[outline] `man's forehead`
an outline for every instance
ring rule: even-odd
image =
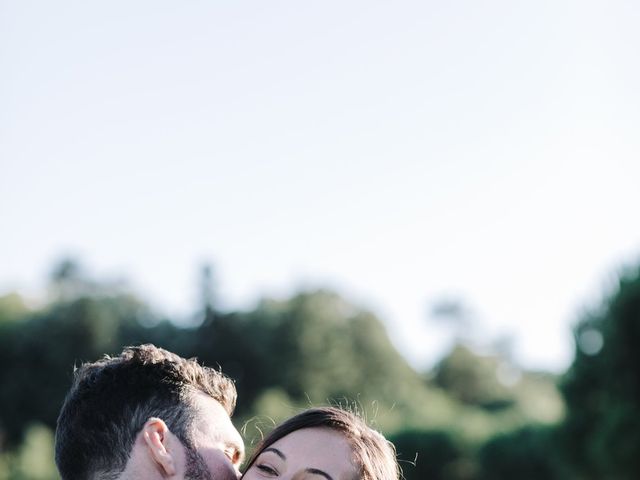
[[[240,443],[242,446],[242,440],[238,432],[233,425],[228,414],[219,402],[202,392],[198,392],[195,397],[196,406],[198,411],[198,418],[194,419],[194,423],[197,429],[206,435],[227,443]]]

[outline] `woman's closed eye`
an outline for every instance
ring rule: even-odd
[[[278,475],[278,471],[272,466],[268,464],[264,463],[258,463],[257,465],[256,463],[256,468],[260,470],[262,472],[270,476],[276,476]]]

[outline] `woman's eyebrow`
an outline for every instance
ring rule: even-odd
[[[306,468],[306,472],[313,474],[322,476],[326,478],[328,480],[333,480],[333,478],[327,473],[321,470],[313,468],[308,468],[307,470]]]
[[[322,476],[328,480],[335,480],[329,474],[319,469],[313,468],[307,468],[305,471],[312,474]],[[273,447],[269,447],[264,449],[262,453],[271,452],[279,456],[282,460],[286,460],[286,457],[283,452]]]
[[[272,452],[279,456],[282,460],[286,460],[286,456],[279,450],[275,448],[271,447],[270,447],[263,450],[263,454],[265,452]],[[332,480],[334,479],[329,479]]]

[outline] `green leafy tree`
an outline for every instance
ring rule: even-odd
[[[403,461],[416,461],[415,467],[404,462],[407,479],[430,478],[448,480],[475,480],[475,451],[487,439],[531,422],[552,422],[560,416],[553,377],[522,372],[515,383],[501,372],[505,362],[498,356],[482,356],[459,344],[438,366],[429,381],[414,371],[391,343],[382,322],[372,313],[349,302],[334,292],[323,290],[303,292],[283,300],[264,299],[252,310],[223,312],[217,306],[213,270],[206,266],[201,273],[202,304],[195,309],[200,321],[182,327],[163,319],[119,285],[89,279],[76,261],[64,260],[52,272],[49,304],[31,309],[15,294],[0,298],[0,434],[4,453],[0,457],[0,474],[12,479],[45,478],[51,473],[45,462],[30,469],[25,466],[50,448],[50,438],[60,406],[71,381],[73,364],[120,352],[125,345],[150,342],[186,357],[198,357],[205,365],[219,366],[236,381],[239,394],[236,422],[267,414],[273,419],[261,427],[267,430],[276,422],[312,404],[340,403],[362,411],[374,427],[393,437]],[[491,452],[504,452],[500,459],[518,458],[519,451],[494,447],[499,438],[483,451],[483,473],[502,467]],[[584,359],[592,362],[598,336],[592,332],[604,332],[596,322],[585,327],[582,344],[589,353]],[[581,367],[577,359],[573,369],[584,374],[576,385],[588,387],[593,375],[604,383],[592,366]],[[460,311],[452,307],[439,312],[450,316]],[[588,418],[596,418],[588,408]],[[582,418],[578,408],[572,412]]]
[[[0,325],[7,323],[18,321],[24,318],[29,314],[29,310],[21,296],[16,293],[10,293],[0,297]]]
[[[640,269],[622,275],[617,288],[598,310],[587,313],[575,329],[576,349],[575,360],[564,378],[562,389],[568,408],[566,420],[561,431],[563,450],[580,478],[595,480],[605,478],[627,480],[640,478]]]
[[[553,428],[545,427],[526,427],[516,431],[497,436],[486,443],[479,452],[480,480],[555,480],[566,479],[566,475],[562,474],[555,450],[555,443],[552,437]]]
[[[73,365],[85,361],[94,360],[105,354],[119,353],[124,345],[145,342],[169,343],[168,339],[174,338],[177,328],[149,321],[153,314],[140,302],[128,294],[114,294],[108,289],[103,294],[95,293],[90,296],[83,293],[77,297],[69,293],[41,309],[25,312],[25,317],[9,322],[0,322],[0,427],[5,444],[10,447],[21,443],[26,427],[35,420],[53,429],[60,408],[71,381]],[[156,323],[156,328],[146,328],[144,324]],[[6,316],[0,302],[0,317]]]
[[[236,380],[239,392],[239,413],[248,415],[259,414],[253,405],[266,392],[280,391],[279,398],[286,399],[290,408],[283,408],[282,414],[292,414],[292,407],[346,400],[357,401],[366,411],[375,401],[379,410],[395,408],[401,411],[414,401],[411,394],[427,390],[419,375],[411,368],[391,344],[381,322],[372,314],[350,304],[334,292],[322,291],[301,293],[286,301],[263,300],[252,312],[219,314],[212,321],[198,328],[195,352],[206,364],[219,365]]]
[[[397,455],[401,466],[405,480],[457,480],[467,478],[461,464],[464,457],[463,451],[449,433],[444,431],[405,430],[390,437],[396,448]]]
[[[434,383],[465,404],[474,405],[491,410],[498,410],[510,407],[515,403],[513,392],[503,383],[501,383],[499,375],[500,368],[507,363],[502,361],[496,356],[479,355],[463,344],[457,344],[446,357],[441,360],[435,368]]]

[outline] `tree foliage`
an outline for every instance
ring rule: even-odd
[[[195,308],[201,323],[186,325],[167,321],[117,283],[91,280],[77,263],[67,259],[52,271],[49,301],[39,307],[28,307],[17,294],[0,297],[0,437],[4,454],[0,452],[0,470],[10,478],[51,478],[51,465],[42,465],[32,472],[26,466],[27,459],[38,458],[38,445],[48,443],[71,378],[73,366],[109,354],[118,354],[124,346],[150,342],[186,357],[198,357],[204,364],[220,368],[236,381],[239,397],[235,424],[262,422],[262,429],[311,405],[334,403],[357,409],[366,416],[370,424],[395,440],[407,480],[427,478],[450,480],[473,480],[481,472],[489,472],[502,451],[510,455],[508,442],[490,444],[480,458],[477,450],[494,436],[528,425],[558,420],[560,410],[553,377],[524,373],[514,382],[501,383],[500,370],[506,361],[495,355],[480,355],[464,345],[457,345],[430,374],[418,374],[392,345],[383,324],[372,312],[352,304],[334,292],[323,290],[302,292],[285,299],[264,299],[249,311],[218,311],[212,269],[203,269],[202,304]],[[249,444],[255,432],[244,430]]]
[[[400,464],[402,468],[405,480],[417,480],[421,479],[438,480],[449,480],[466,478],[462,475],[460,462],[464,455],[462,449],[453,438],[451,434],[445,431],[405,430],[393,435],[390,439],[395,445]]]
[[[504,363],[506,369],[506,362],[501,363],[500,359],[495,356],[482,356],[475,353],[468,347],[458,343],[447,356],[440,361],[435,370],[434,380],[435,384],[446,390],[453,396],[465,404],[476,405],[491,410],[500,410],[512,406],[515,402],[512,392],[505,383],[500,381],[500,369]]]
[[[622,275],[616,289],[597,311],[588,312],[575,329],[576,346],[575,359],[562,384],[562,391],[566,399],[568,414],[561,431],[563,448],[569,461],[582,478],[589,479],[609,478],[622,480],[640,478],[640,269]]]
[[[548,427],[533,427],[529,426],[513,432],[496,436],[485,444],[480,450],[479,454],[480,480],[510,480],[514,479],[523,480],[558,480],[566,478],[561,472],[555,449],[555,443],[552,438],[553,430]]]

